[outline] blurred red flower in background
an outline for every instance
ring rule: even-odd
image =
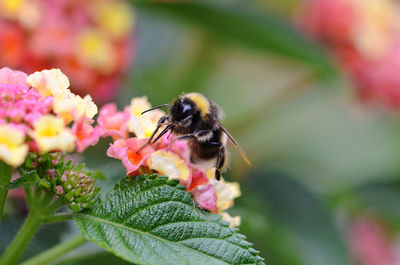
[[[0,0],[0,65],[31,72],[54,67],[59,68],[71,78],[71,90],[81,95],[91,94],[96,102],[104,103],[115,97],[123,75],[127,70],[132,61],[135,49],[133,36],[134,18],[133,11],[127,3],[121,0],[89,0],[85,1],[71,0]]]
[[[394,0],[310,0],[303,2],[298,14],[298,21],[301,27],[311,35],[324,42],[330,49],[344,70],[354,82],[357,88],[357,93],[361,100],[376,103],[393,108],[400,108],[400,78],[399,74],[400,68],[400,17],[400,4]]]

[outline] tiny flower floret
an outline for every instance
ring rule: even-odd
[[[241,195],[239,184],[235,182],[231,183],[230,182],[226,182],[222,179],[219,181],[214,180],[216,179],[212,179],[211,182],[213,185],[215,189],[215,193],[218,199],[217,200],[217,207],[219,211],[223,211],[229,208],[233,205],[233,200]]]
[[[130,132],[134,133],[137,138],[141,139],[150,137],[153,131],[156,129],[157,123],[162,116],[165,116],[165,113],[162,111],[157,109],[142,115],[142,112],[151,108],[151,104],[148,102],[147,97],[142,97],[138,98],[132,98],[129,108],[131,114],[131,118],[129,122],[129,128]]]
[[[45,70],[38,72],[36,72],[28,76],[27,81],[30,86],[34,87],[38,90],[39,94],[44,97],[49,96],[54,96],[63,91],[67,89],[70,85],[68,77],[62,73],[60,69],[52,69],[50,70]]]
[[[40,152],[44,153],[53,150],[63,151],[70,152],[74,149],[75,145],[75,138],[69,129],[65,127],[64,120],[56,117],[52,115],[47,115],[40,118],[35,122],[34,126],[34,130],[32,136],[38,144]]]
[[[12,166],[16,167],[22,164],[28,152],[28,145],[24,144],[25,137],[24,133],[20,130],[10,125],[5,124],[0,126],[0,160],[4,161]]]
[[[189,169],[186,163],[177,155],[171,152],[162,150],[158,150],[151,155],[148,160],[148,164],[150,168],[156,170],[161,174],[169,176],[169,178],[174,179],[180,179],[184,181],[187,181],[189,177]]]
[[[13,85],[18,84],[26,85],[26,83],[27,75],[24,73],[20,71],[14,71],[11,69],[7,67],[5,67],[0,69],[0,84],[9,84]]]
[[[120,111],[117,110],[116,104],[112,103],[104,105],[101,109],[97,120],[100,127],[103,129],[106,136],[112,136],[114,139],[127,138],[129,132],[128,129],[128,123],[131,117],[131,116],[128,110]]]
[[[37,89],[40,95],[44,97],[51,96],[53,97],[53,104],[54,112],[69,122],[76,116],[84,115],[89,118],[93,118],[93,116],[97,114],[97,108],[89,94],[83,98],[71,92],[68,88],[70,84],[68,77],[62,73],[60,69],[52,69],[50,70],[45,70],[29,75],[27,79],[28,84]]]

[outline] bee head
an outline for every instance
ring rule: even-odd
[[[192,101],[186,98],[184,98],[178,97],[173,103],[170,109],[170,119],[172,122],[177,124],[182,127],[189,127],[192,123],[192,121],[193,117],[197,114],[198,110],[195,105]]]

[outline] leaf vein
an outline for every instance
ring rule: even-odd
[[[164,241],[170,244],[174,244],[179,246],[182,247],[190,249],[193,251],[201,252],[200,253],[210,257],[226,264],[231,265],[225,261],[221,260],[214,256],[210,254],[201,251],[190,247],[183,244],[179,244],[179,243],[173,241],[169,241],[165,239],[149,233],[145,233],[144,231],[141,231],[131,227],[127,227],[115,222],[104,219],[86,214],[80,214],[80,216],[89,219],[118,227],[122,229],[126,229],[130,230],[135,233],[141,234],[149,237],[153,237],[155,239],[162,241]]]

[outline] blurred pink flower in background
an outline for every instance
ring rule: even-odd
[[[400,78],[398,74],[400,70],[400,19],[400,4],[394,0],[304,0],[297,17],[299,25],[308,33],[326,44],[343,69],[354,82],[360,99],[366,102],[377,103],[381,105],[396,109],[400,108]]]
[[[385,230],[385,226],[381,223],[373,218],[363,216],[365,217],[359,217],[352,222],[349,231],[349,240],[351,252],[357,264],[364,265],[397,265],[399,261],[396,255],[395,248],[393,240],[389,237],[389,233]]]
[[[103,103],[115,97],[123,75],[127,70],[133,59],[135,49],[133,36],[134,20],[133,11],[128,4],[122,0],[91,0],[87,1],[69,0],[0,0],[0,55],[0,66],[6,66],[28,72],[32,72],[48,68],[59,68],[70,77],[73,92],[83,95],[90,94],[98,103]]]

